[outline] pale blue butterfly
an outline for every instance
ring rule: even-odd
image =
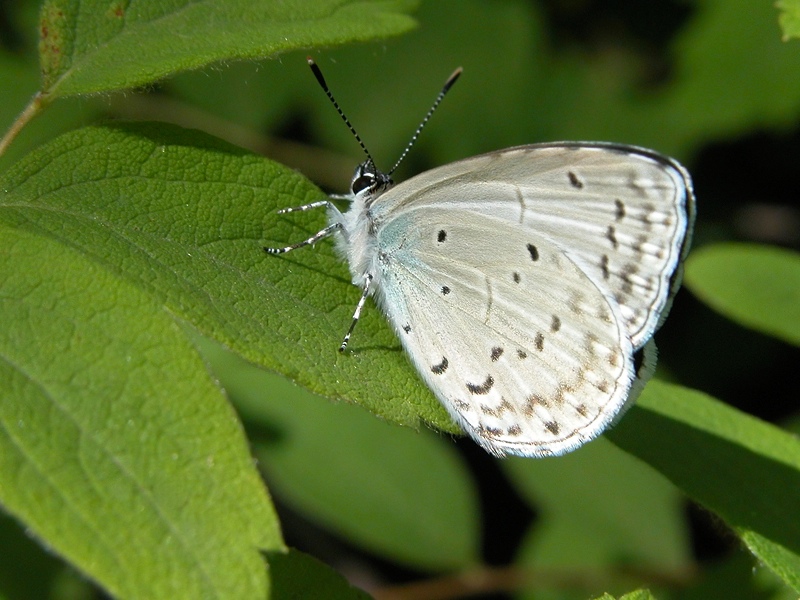
[[[309,59],[313,72],[368,157],[353,173],[349,210],[342,214],[329,199],[280,212],[327,207],[329,225],[305,241],[283,248],[265,248],[271,255],[286,252],[336,234],[337,248],[348,263],[354,284],[363,291],[341,349],[345,348],[367,298],[373,294],[421,376],[457,423],[490,453],[538,457],[566,453],[602,433],[630,403],[635,380],[634,354],[643,348],[664,319],[680,279],[680,264],[688,249],[694,213],[692,185],[688,173],[677,161],[644,148],[599,142],[562,142],[515,147],[465,159],[427,171],[395,186],[389,173],[381,172],[333,98],[317,66]],[[402,159],[460,72],[460,68],[450,77],[398,162]]]

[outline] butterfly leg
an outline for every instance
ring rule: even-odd
[[[280,254],[288,252],[304,246],[315,244],[319,240],[329,236],[335,232],[342,229],[341,219],[336,219],[338,220],[307,239],[289,246],[280,248],[264,247],[265,252],[269,254]],[[278,214],[285,214],[293,212],[304,211],[316,208],[325,207],[338,213],[338,209],[328,200],[323,200],[310,203],[302,206],[285,208],[278,211]]]
[[[371,273],[365,273],[365,283],[363,292],[354,312],[352,321],[350,327],[341,344],[339,350],[340,352],[344,352],[346,348],[352,333],[360,317],[361,312],[369,294],[370,287],[373,277]]]

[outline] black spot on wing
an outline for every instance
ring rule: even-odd
[[[568,177],[570,184],[573,187],[577,189],[582,189],[584,186],[583,182],[580,181],[575,173],[571,171],[568,171]]]
[[[403,326],[403,331],[408,334],[409,333],[411,332],[411,326],[408,324],[407,324]]]
[[[561,327],[561,321],[559,317],[555,315],[552,315],[551,325],[550,330],[551,328],[551,332],[555,333],[559,331]]]
[[[535,245],[528,243],[526,246],[529,253],[533,261],[538,261],[539,259],[539,254],[538,250]]]
[[[619,222],[625,217],[626,212],[624,203],[620,199],[615,199],[614,204],[615,202],[615,220]]]
[[[607,230],[606,234],[606,238],[610,241],[614,249],[618,249],[619,244],[616,235],[616,231],[615,227],[610,225]]]
[[[504,351],[505,350],[501,347],[493,347],[490,355],[492,362],[496,362],[502,355]]]
[[[601,258],[600,266],[601,268],[603,279],[608,280],[610,276],[609,265],[609,256],[604,254]]]
[[[541,352],[542,350],[543,352],[544,340],[544,336],[539,332],[538,331],[535,337],[535,345],[537,350]]]
[[[514,272],[512,275],[513,281],[516,283],[520,283],[521,279],[521,278],[518,272]]]
[[[439,230],[437,237],[437,241],[440,243],[445,242],[447,237],[447,233],[446,231],[442,229],[443,230]]]
[[[553,421],[550,421],[545,423],[545,427],[548,431],[554,435],[558,434],[560,430],[559,424]]]
[[[449,365],[449,360],[445,357],[443,357],[441,363],[431,366],[431,371],[435,374],[439,375],[444,373],[447,369]]]
[[[445,295],[449,294],[451,291],[451,289],[447,286],[442,286],[441,291],[442,294]]]
[[[494,383],[494,379],[491,375],[487,375],[487,377],[482,384],[474,384],[467,382],[466,386],[470,393],[477,395],[483,395],[488,394],[492,387]]]

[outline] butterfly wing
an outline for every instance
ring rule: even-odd
[[[659,323],[669,301],[691,216],[691,187],[685,171],[673,161],[639,149],[613,146],[559,144],[516,148],[468,159],[419,175],[379,196],[370,208],[375,221],[379,256],[378,299],[420,373],[450,414],[491,453],[539,456],[565,453],[601,433],[625,404],[633,377],[632,352],[645,343]]]
[[[651,336],[665,316],[680,277],[679,263],[688,248],[694,211],[691,181],[684,168],[673,160],[641,148],[599,143],[558,143],[517,147],[471,158],[428,171],[399,185],[380,197],[376,209],[388,221],[396,214],[425,207],[491,216],[517,223],[561,248],[618,305],[628,334],[635,348],[641,347]]]
[[[457,422],[491,453],[536,456],[565,453],[599,434],[625,403],[632,378],[632,347],[615,304],[558,247],[506,220],[466,215],[456,221],[427,208],[415,213],[413,225],[397,217],[382,233],[397,244],[386,245],[379,297],[381,304],[418,371]]]

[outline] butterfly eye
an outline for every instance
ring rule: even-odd
[[[353,194],[357,194],[366,189],[373,187],[375,183],[376,179],[374,174],[364,174],[353,179],[351,186],[351,190]]]

